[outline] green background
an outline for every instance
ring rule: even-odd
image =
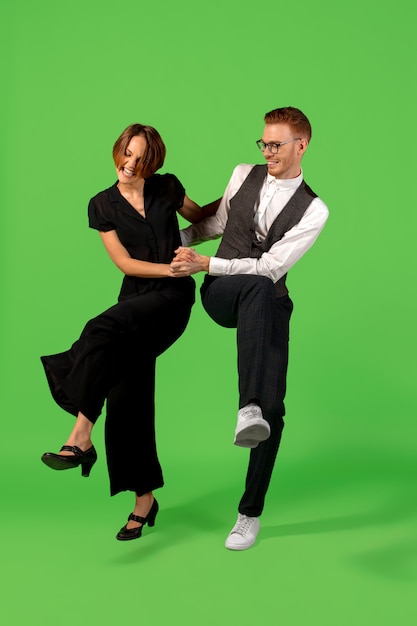
[[[2,165],[2,278],[1,567],[3,571],[1,614],[7,624],[141,623],[333,625],[414,624],[417,557],[415,350],[415,229],[414,144],[416,102],[415,85],[415,37],[411,0],[393,4],[354,0],[346,4],[303,0],[290,4],[214,0],[203,5],[189,0],[125,3],[74,0],[69,4],[7,0],[1,33],[3,66]],[[237,404],[234,333],[214,325],[197,301],[187,332],[158,362],[157,395],[158,443],[167,486],[158,493],[161,509],[155,529],[146,529],[140,541],[122,544],[113,538],[133,506],[130,493],[109,499],[103,444],[103,420],[96,427],[94,441],[101,458],[87,481],[76,472],[52,473],[39,462],[41,453],[61,446],[72,423],[51,401],[38,356],[67,349],[89,318],[115,302],[121,278],[85,217],[88,199],[115,180],[110,148],[121,130],[134,121],[157,126],[169,149],[164,171],[176,172],[190,197],[203,204],[221,195],[236,163],[263,161],[254,143],[262,134],[264,112],[287,104],[301,108],[311,120],[314,135],[304,162],[304,177],[330,208],[331,218],[315,246],[290,273],[289,284],[294,303],[285,435],[255,548],[239,554],[225,550],[222,543],[233,524],[246,470],[247,452],[232,445]]]

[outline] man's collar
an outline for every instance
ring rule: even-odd
[[[272,174],[267,173],[267,183],[270,184],[274,182],[278,188],[282,190],[287,189],[296,189],[300,185],[303,180],[303,171],[301,170],[300,174],[296,178],[288,179],[278,179],[271,175]]]

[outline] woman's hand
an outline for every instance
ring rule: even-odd
[[[170,272],[173,277],[183,277],[192,275],[201,271],[209,272],[210,257],[201,255],[191,248],[180,247],[175,250],[175,255],[176,255],[170,265]]]

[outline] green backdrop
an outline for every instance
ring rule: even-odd
[[[1,557],[3,574],[1,614],[7,624],[119,624],[128,622],[202,624],[369,625],[414,624],[417,556],[415,349],[415,193],[414,189],[415,39],[411,0],[396,3],[308,1],[286,4],[231,0],[196,3],[189,0],[126,3],[92,0],[62,2],[6,0],[1,35],[3,68],[2,163],[2,318]],[[175,172],[194,200],[204,203],[220,196],[236,163],[263,161],[255,143],[262,133],[264,112],[287,104],[301,108],[311,120],[314,135],[304,162],[305,178],[332,211],[327,226],[314,247],[291,272],[288,282],[294,302],[285,435],[255,547],[245,553],[226,552],[222,542],[233,524],[245,474],[247,452],[232,445],[237,404],[234,333],[214,325],[197,301],[187,332],[158,362],[157,397],[158,443],[167,486],[158,494],[161,510],[155,529],[146,529],[141,540],[123,545],[113,538],[133,506],[129,493],[109,499],[103,444],[103,422],[97,424],[94,441],[101,457],[87,482],[76,472],[52,473],[39,462],[43,451],[59,449],[72,423],[51,401],[38,356],[67,349],[89,318],[115,302],[122,277],[107,257],[97,233],[87,228],[87,200],[115,180],[110,148],[121,130],[134,121],[157,126],[169,148],[164,171]]]

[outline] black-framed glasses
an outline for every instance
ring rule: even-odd
[[[278,153],[280,146],[296,141],[298,141],[302,138],[296,138],[294,139],[277,143],[264,143],[261,139],[255,142],[260,150],[263,151],[267,148],[270,153],[274,154]]]

